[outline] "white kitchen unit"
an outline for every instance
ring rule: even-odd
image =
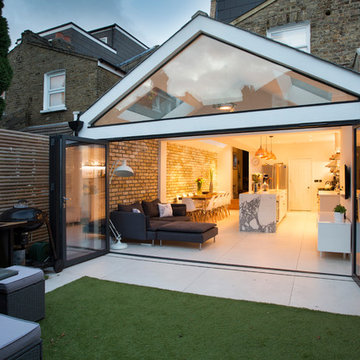
[[[279,190],[278,189],[276,198],[277,204],[277,221],[278,223],[282,221],[282,220],[285,216],[287,212],[287,190]]]
[[[276,227],[286,214],[287,210],[287,190],[270,190],[268,191],[262,191],[255,193],[241,193],[239,197],[239,204],[240,208],[239,215],[240,231],[253,232],[268,232],[272,233],[276,232]]]
[[[334,223],[334,217],[333,212],[320,212],[318,220],[318,251],[320,251],[320,257],[323,252],[344,253],[344,257],[351,252],[351,222],[346,219],[344,223]]]
[[[318,191],[318,193],[320,200],[320,207],[319,211],[322,212],[331,212],[333,211],[335,206],[340,203],[340,196],[339,192],[335,191]]]

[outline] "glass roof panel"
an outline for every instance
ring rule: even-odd
[[[206,36],[201,35],[135,89],[122,99],[111,109],[95,122],[96,126],[161,119],[194,116],[205,114],[218,114],[226,112],[234,112],[295,106],[359,100],[358,98],[340,90],[300,74],[283,66],[276,64],[240,49]]]

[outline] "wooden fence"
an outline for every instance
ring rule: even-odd
[[[18,200],[23,199],[28,200],[29,206],[38,208],[43,211],[49,213],[49,136],[0,129],[0,213],[12,207]],[[33,232],[33,237],[32,241],[40,241],[48,239],[46,227],[42,226],[41,228]]]

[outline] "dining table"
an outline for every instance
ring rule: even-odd
[[[211,199],[212,195],[213,196],[218,194],[214,192],[212,193],[208,193],[196,194],[189,196],[185,196],[195,200],[203,200],[203,201]],[[179,197],[179,200],[182,200],[182,197]]]

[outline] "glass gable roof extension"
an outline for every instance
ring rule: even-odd
[[[218,114],[228,112],[235,112],[337,102],[358,101],[357,97],[303,75],[285,67],[204,35],[201,35],[120,101],[112,108],[95,122],[94,126],[110,125],[160,119],[186,117],[207,114]]]

